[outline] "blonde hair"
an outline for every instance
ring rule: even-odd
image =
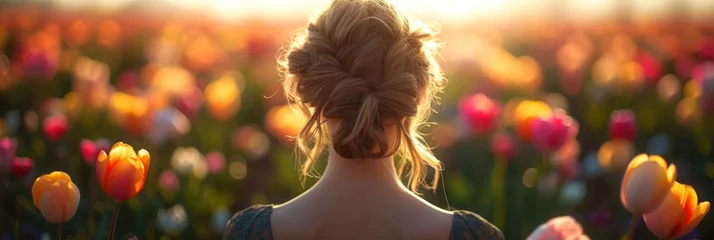
[[[329,7],[310,21],[307,26],[291,43],[279,60],[284,79],[283,85],[287,99],[293,106],[297,106],[309,120],[296,138],[296,146],[306,157],[301,167],[302,180],[309,176],[314,176],[314,165],[329,139],[338,155],[350,159],[374,159],[396,154],[400,157],[397,169],[399,175],[408,178],[407,186],[416,193],[419,186],[436,190],[442,164],[433,154],[418,130],[425,124],[432,110],[431,106],[438,98],[434,95],[441,91],[445,82],[441,69],[435,58],[437,45],[435,35],[429,28],[409,20],[392,5],[384,0],[335,0]],[[394,121],[397,127],[397,140],[389,144],[383,120]],[[325,119],[337,120],[330,137],[326,137]],[[436,170],[431,184],[426,184],[427,166]]]

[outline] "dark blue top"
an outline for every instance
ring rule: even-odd
[[[235,214],[227,223],[227,227],[223,235],[223,239],[234,239],[269,240],[273,240],[272,231],[270,221],[272,210],[272,205],[254,205]],[[500,240],[504,239],[503,233],[496,227],[475,213],[461,210],[454,211],[452,228],[450,232],[449,240]]]

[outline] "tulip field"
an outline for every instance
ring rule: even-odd
[[[283,203],[314,185],[314,177],[301,186],[292,138],[300,131],[305,118],[290,110],[283,95],[275,59],[295,28],[305,26],[303,21],[258,21],[224,22],[202,16],[165,17],[121,11],[103,13],[58,11],[31,5],[15,5],[0,9],[0,239],[219,239],[231,214],[254,204]],[[580,25],[529,20],[516,26],[489,24],[445,24],[441,26],[442,68],[449,81],[430,121],[436,123],[424,129],[425,138],[444,165],[442,186],[435,191],[420,190],[424,198],[439,207],[474,211],[500,228],[508,239],[652,239],[714,239],[714,217],[708,214],[714,189],[714,21],[665,21],[652,23],[612,22]]]

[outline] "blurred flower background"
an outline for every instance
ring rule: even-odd
[[[31,188],[34,178],[56,171],[65,171],[81,193],[75,216],[63,225],[63,233],[76,239],[105,239],[115,202],[101,192],[95,173],[96,156],[120,140],[152,153],[143,191],[123,204],[116,231],[118,237],[145,239],[217,239],[231,214],[252,204],[281,203],[305,190],[299,182],[290,135],[297,134],[304,119],[286,107],[276,69],[276,55],[296,29],[305,25],[309,13],[328,1],[273,0],[269,1],[132,1],[126,0],[100,1],[59,0],[38,2],[0,0],[0,239],[39,239],[55,230],[32,203]],[[439,124],[426,130],[437,157],[444,162],[444,189],[424,193],[424,198],[438,206],[475,211],[501,228],[509,239],[525,239],[535,228],[544,229],[556,223],[550,219],[567,214],[582,225],[582,231],[593,239],[618,239],[627,231],[631,217],[620,201],[620,184],[629,161],[639,153],[656,154],[677,165],[677,181],[694,187],[701,201],[714,199],[714,24],[714,2],[702,0],[623,1],[605,0],[413,1],[395,2],[412,15],[439,26],[444,44],[442,59],[449,83],[432,121]],[[714,220],[707,216],[685,239],[714,239]],[[656,239],[641,220],[636,224],[635,239]]]

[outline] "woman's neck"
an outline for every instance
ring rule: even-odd
[[[341,188],[348,188],[353,190],[357,193],[364,192],[404,191],[408,191],[401,182],[396,172],[392,156],[376,159],[346,159],[340,156],[330,146],[330,151],[328,163],[323,175],[316,185],[314,186],[315,190],[320,189],[325,189],[327,190]]]

